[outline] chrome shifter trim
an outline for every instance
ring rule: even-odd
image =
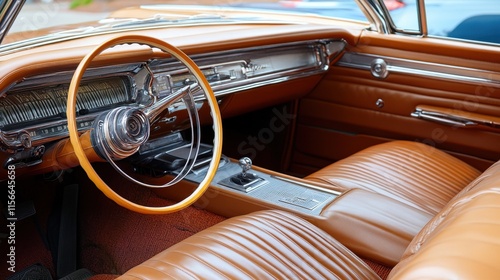
[[[254,175],[254,179],[247,183],[243,184],[238,184],[232,181],[232,179],[241,174],[237,174],[230,177],[226,178],[219,182],[219,184],[228,187],[247,193],[258,188],[259,187],[269,183],[264,179],[255,174],[252,174],[253,177]]]
[[[239,167],[241,168],[241,172],[233,175],[220,181],[219,184],[247,193],[263,185],[267,184],[266,180],[254,173],[247,172],[250,171],[252,166],[252,160],[248,157],[242,157],[238,162]]]

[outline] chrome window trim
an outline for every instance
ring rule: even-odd
[[[0,45],[7,34],[16,18],[23,6],[26,0],[7,0],[0,4]]]
[[[373,61],[383,59],[387,65],[388,76],[393,73],[403,74],[428,78],[459,82],[463,83],[487,85],[487,86],[500,87],[500,72],[487,71],[471,68],[413,60],[367,54],[363,54],[351,52],[346,52],[335,65],[337,66],[346,67],[371,71],[371,65]]]
[[[391,24],[387,19],[390,18],[385,10],[385,6],[378,1],[380,0],[366,0],[364,1],[360,0],[356,0],[356,2],[369,21],[371,22],[371,30],[376,31],[380,33],[387,34],[393,33],[394,31]]]

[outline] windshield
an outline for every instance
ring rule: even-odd
[[[338,21],[333,21],[329,19],[354,20],[369,23],[355,0],[147,0],[143,1],[123,0],[27,0],[17,16],[6,9],[4,3],[23,2],[23,0],[3,0],[1,14],[4,20],[10,13],[15,20],[6,35],[4,31],[8,25],[3,20],[0,30],[2,37],[0,50],[17,51],[23,48],[28,48],[59,41],[108,32],[118,32],[126,29],[145,28],[156,26],[161,27],[166,25],[227,24],[253,23],[300,24],[306,14],[309,20],[316,19],[315,23],[338,25]],[[500,23],[500,7],[495,0],[480,0],[476,1],[460,0],[425,0],[426,17],[428,31],[424,34],[420,29],[420,19],[417,7],[418,0],[371,0],[364,3],[383,4],[390,15],[394,32],[412,35],[424,35],[473,41],[480,43],[500,43],[500,37],[497,27]]]
[[[77,0],[69,1],[47,0],[27,0],[2,43],[8,44],[51,34],[67,36],[85,32],[89,33],[107,28],[156,23],[173,24],[186,20],[201,23],[232,19],[224,13],[229,9],[252,11],[257,15],[257,11],[264,10],[268,12],[285,13],[303,13],[323,17],[341,18],[350,20],[367,21],[365,17],[354,0],[315,1],[311,0],[250,0],[246,1],[236,0],[194,0],[190,1],[168,0],[139,1],[121,0]],[[156,14],[153,18],[136,13],[132,18],[131,14],[116,12],[121,10],[139,5],[143,7],[149,7],[161,5],[162,14]],[[187,5],[196,11],[210,9],[210,13],[196,16],[176,15],[176,9],[168,5]],[[264,14],[252,17],[246,14],[244,20],[276,20],[273,14]]]

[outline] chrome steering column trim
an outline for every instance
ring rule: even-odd
[[[105,154],[116,160],[126,158],[138,151],[141,145],[149,138],[150,130],[149,122],[147,116],[141,111],[137,109],[129,107],[119,107],[98,117],[93,126],[91,133],[92,142],[99,152],[101,156]]]

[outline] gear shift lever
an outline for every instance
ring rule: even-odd
[[[241,191],[248,192],[262,185],[267,183],[267,181],[260,177],[255,173],[249,172],[252,167],[252,161],[249,157],[244,157],[238,160],[238,165],[241,169],[241,172],[235,174],[221,181],[220,184],[236,189]]]
[[[255,174],[248,172],[251,168],[252,167],[252,163],[251,159],[247,157],[242,157],[238,162],[238,164],[242,171],[232,177],[231,181],[236,184],[241,185],[245,185],[250,184],[258,178]]]
[[[241,176],[244,178],[248,177],[247,176],[247,171],[249,171],[250,170],[252,166],[252,162],[250,158],[246,157],[244,157],[240,159],[238,163],[241,169],[242,169]]]

